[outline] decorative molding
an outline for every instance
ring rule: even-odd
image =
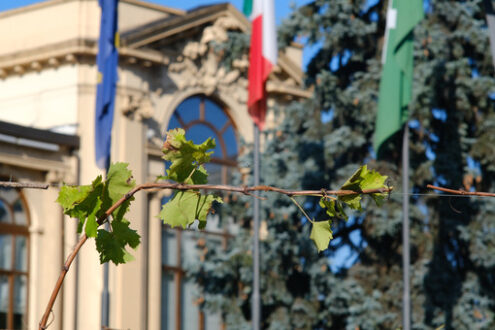
[[[228,41],[228,30],[242,30],[242,22],[231,16],[223,16],[216,19],[213,24],[203,29],[200,35],[188,41],[177,42],[174,46],[162,50],[170,60],[167,71],[163,72],[162,84],[166,90],[173,90],[202,89],[207,96],[216,93],[227,94],[231,97],[240,105],[244,105],[247,100],[247,87],[248,83],[246,77],[249,64],[247,55],[233,61],[232,68],[228,71],[221,63],[221,54],[217,53],[211,45],[215,43],[223,43]],[[302,88],[302,71],[284,55],[280,53],[280,62],[271,73],[267,87],[267,91],[272,94],[288,94],[281,101],[290,101],[294,99],[311,97],[312,92]]]
[[[33,61],[32,63],[31,61],[30,67],[32,70],[39,71],[42,69],[42,66],[40,62],[38,61]]]
[[[71,63],[75,63],[76,61],[76,56],[73,54],[70,53],[64,56],[66,57],[64,58],[66,62]]]
[[[247,84],[245,77],[247,58],[237,62],[229,72],[221,63],[221,55],[215,52],[211,44],[215,42],[222,43],[228,40],[228,31],[234,29],[240,29],[242,24],[232,17],[227,16],[223,16],[215,20],[213,24],[203,29],[202,33],[194,39],[184,42],[176,44],[175,50],[175,54],[169,56],[171,62],[166,73],[167,77],[166,81],[172,86],[179,90],[193,89],[201,88],[206,95],[211,95],[219,91],[227,93],[241,104],[245,102],[247,98],[245,87]]]
[[[53,57],[48,59],[48,65],[52,67],[56,67],[59,66],[60,62],[57,58]]]
[[[48,171],[45,177],[45,182],[47,182],[51,184],[65,182],[65,174],[58,170],[51,170],[49,171]]]
[[[24,66],[19,65],[15,65],[17,66],[14,66],[13,71],[17,74],[22,75],[25,71],[23,67]]]
[[[135,118],[133,119],[145,120],[153,117],[154,112],[154,108],[153,104],[149,95],[143,94],[139,96],[133,95],[128,95],[123,98],[123,103],[121,108],[122,112],[125,116]]]
[[[44,171],[52,169],[64,172],[68,172],[70,169],[70,167],[62,162],[53,160],[41,159],[37,157],[33,157],[25,155],[21,156],[9,154],[0,154],[0,163],[17,167]]]
[[[76,39],[71,40],[32,49],[28,49],[18,52],[0,56],[0,68],[4,73],[0,77],[3,78],[11,74],[18,74],[14,71],[14,67],[19,66],[24,67],[26,71],[29,70],[39,71],[47,67],[56,67],[66,63],[76,63],[81,62],[84,58],[94,62],[97,54],[96,40]],[[119,48],[119,56],[122,63],[137,64],[151,66],[166,66],[170,61],[168,57],[164,56],[161,52],[151,49],[132,49],[124,47]]]

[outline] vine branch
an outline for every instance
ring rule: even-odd
[[[51,185],[48,184],[38,183],[34,183],[28,182],[30,183],[16,182],[4,181],[0,181],[0,187],[13,188],[22,188],[41,189],[49,189],[47,188]]]
[[[457,190],[441,187],[428,184],[427,187],[428,188],[452,194],[468,196],[476,196],[491,197],[495,197],[495,193],[483,192],[472,192],[461,190]]]
[[[149,183],[141,184],[133,188],[106,211],[104,215],[97,220],[98,226],[104,224],[106,220],[115,210],[139,191],[143,190],[160,189],[189,190],[196,190],[194,189],[234,192],[250,195],[253,191],[276,192],[285,195],[293,199],[293,196],[316,196],[323,197],[328,195],[343,196],[357,194],[364,194],[387,193],[392,191],[393,187],[363,190],[358,192],[351,190],[288,190],[270,186],[262,185],[248,187],[248,186],[241,187],[224,185],[199,184],[188,184],[164,182],[162,183]],[[82,234],[79,240],[67,258],[62,269],[51,295],[42,318],[39,324],[39,330],[43,330],[47,329],[47,322],[52,309],[65,277],[73,261],[88,238],[86,234]]]

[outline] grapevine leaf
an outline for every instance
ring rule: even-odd
[[[358,211],[362,211],[361,202],[362,197],[361,196],[360,194],[353,194],[351,195],[339,196],[338,199],[343,202],[347,204],[350,208]]]
[[[310,238],[313,240],[319,252],[327,249],[331,239],[333,239],[333,233],[331,229],[331,220],[325,221],[319,221],[313,222]]]
[[[85,232],[88,237],[96,237],[97,220],[97,216],[102,204],[100,197],[102,194],[104,187],[101,176],[98,176],[92,183],[91,185],[76,187],[65,186],[61,188],[57,200],[64,209],[64,213],[70,216],[70,217],[79,219],[78,232],[81,232],[85,224]]]
[[[371,194],[371,196],[375,202],[377,206],[382,206],[384,202],[387,197],[387,194],[385,193],[377,193],[375,194]]]
[[[379,173],[373,170],[368,170],[367,165],[363,165],[347,180],[341,188],[343,190],[351,190],[356,192],[356,194],[341,196],[338,199],[344,202],[353,209],[361,211],[361,197],[360,193],[364,190],[373,189],[386,188],[385,183],[387,176],[383,176]],[[377,205],[381,205],[386,195],[387,194],[382,193],[371,194],[371,196]]]
[[[127,168],[129,164],[118,162],[110,165],[107,175],[103,202],[102,213],[113,205],[135,186],[135,182],[132,177],[132,172]],[[115,220],[122,220],[129,207],[131,201],[135,199],[132,197],[126,201],[112,213]]]
[[[88,199],[79,205],[79,207],[84,208],[88,205],[88,209],[92,209],[91,213],[87,214],[85,229],[85,232],[88,237],[97,237],[97,230],[98,226],[96,214],[100,209],[102,202],[97,194],[91,194],[90,197],[94,197],[94,199]]]
[[[140,237],[135,230],[129,229],[129,222],[123,218],[122,221],[113,220],[111,224],[112,230],[111,232],[101,229],[99,230],[96,238],[96,246],[100,256],[100,262],[103,263],[111,261],[116,265],[133,260],[132,256],[126,249],[127,245],[135,250],[140,243]]]
[[[103,229],[99,229],[95,241],[97,250],[100,256],[100,263],[102,264],[109,261],[113,261],[116,265],[127,261],[125,257],[126,252],[114,238],[113,232],[109,232]]]
[[[204,227],[206,223],[206,218],[214,201],[222,203],[222,199],[213,195],[202,195],[197,191],[179,191],[174,195],[170,201],[163,206],[159,216],[165,224],[168,224],[172,227],[180,226],[184,229],[191,224],[197,219],[200,223],[200,227]]]
[[[113,221],[111,224],[115,237],[123,246],[128,245],[133,249],[135,249],[139,246],[140,242],[140,237],[137,233],[137,231],[129,228],[130,222],[124,219],[121,221]]]
[[[93,188],[92,185],[76,186],[67,186],[65,185],[61,187],[57,201],[63,208],[66,214],[75,207],[75,206],[86,198]],[[101,181],[101,176],[99,178]]]
[[[131,189],[135,186],[135,182],[132,177],[132,172],[127,168],[129,163],[124,163],[118,162],[110,165],[107,176],[106,182],[109,196],[111,200],[116,202],[118,200]]]
[[[202,184],[206,182],[206,178],[207,174],[205,169],[199,165],[208,162],[213,151],[207,151],[215,148],[215,143],[214,139],[209,138],[201,144],[197,145],[185,138],[185,131],[180,128],[167,131],[167,137],[162,149],[164,156],[162,158],[172,163],[167,171],[167,179],[182,183]]]
[[[337,201],[336,204],[336,208],[338,212],[338,215],[342,218],[347,221],[348,219],[348,217],[344,210],[342,203],[341,203]]]
[[[197,167],[195,171],[192,175],[190,179],[185,182],[185,183],[190,184],[205,184],[208,182],[207,177],[208,179],[208,175],[206,170],[203,165],[201,165]]]
[[[346,220],[348,219],[348,217],[344,210],[341,202],[333,200],[330,200],[326,198],[321,198],[320,201],[320,206],[325,209],[326,209],[326,213],[331,217],[342,218]]]

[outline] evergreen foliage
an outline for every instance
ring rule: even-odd
[[[401,133],[389,140],[383,161],[375,161],[371,145],[376,112],[387,2],[378,0],[318,0],[295,10],[279,30],[280,48],[297,39],[319,47],[307,68],[307,84],[314,87],[314,97],[279,110],[284,122],[274,130],[267,132],[261,172],[263,183],[291,189],[339,188],[363,162],[389,176],[392,184],[400,191]],[[356,211],[347,222],[335,221],[329,250],[318,254],[309,237],[311,228],[290,200],[283,196],[269,195],[263,203],[262,219],[268,222],[268,235],[261,245],[261,284],[263,329],[395,329],[401,327],[402,285],[401,250],[402,195],[393,192],[387,205],[378,208],[367,200],[362,212]],[[493,191],[495,182],[495,115],[493,97],[495,87],[483,1],[425,0],[426,18],[415,30],[415,75],[410,125],[411,171],[410,179],[413,193],[427,193],[426,184],[435,182],[449,187]],[[446,329],[495,329],[495,201],[491,199],[411,196],[411,256],[412,320],[414,329],[428,329],[444,325]],[[228,328],[249,329],[252,269],[249,221],[251,217],[250,198],[242,197],[230,206],[244,221],[246,229],[232,241],[227,251],[208,250],[205,262],[194,266],[190,271],[200,285],[204,299],[203,308],[222,312]],[[313,218],[324,219],[316,199],[309,198],[301,202]],[[346,262],[335,262],[343,250],[352,252]],[[241,162],[241,167],[249,167],[251,158],[247,155]]]

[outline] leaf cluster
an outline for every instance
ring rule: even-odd
[[[57,200],[63,208],[65,213],[71,217],[79,219],[78,232],[84,231],[87,236],[95,239],[101,263],[111,261],[118,265],[133,259],[126,249],[127,246],[135,250],[140,243],[140,237],[137,232],[129,227],[130,222],[124,218],[134,197],[123,198],[136,185],[126,163],[111,164],[105,181],[99,175],[90,185],[62,187]],[[168,131],[163,147],[163,158],[170,163],[165,176],[161,178],[185,184],[206,184],[208,174],[203,164],[209,161],[216,142],[210,138],[200,144],[196,144],[186,139],[184,130],[179,128]],[[172,227],[181,227],[185,229],[197,220],[199,229],[205,229],[207,216],[211,209],[213,202],[222,203],[222,199],[212,194],[202,194],[198,189],[175,191],[169,201],[163,206],[159,216],[162,221]],[[386,177],[374,171],[369,171],[366,165],[361,167],[347,180],[342,189],[356,192],[345,196],[321,198],[320,205],[331,218],[348,218],[342,205],[346,205],[352,209],[361,211],[361,197],[363,190],[383,188]],[[310,220],[313,224],[310,236],[319,251],[325,250],[333,237],[331,227],[332,219],[325,221]],[[111,212],[110,230],[99,228],[107,217],[108,210],[121,199],[125,200]],[[372,197],[378,205],[383,201],[383,194],[372,194]],[[306,214],[296,201],[292,199],[301,209]]]
[[[108,209],[122,198],[135,186],[135,182],[132,178],[132,174],[126,163],[115,163],[110,165],[105,182],[99,175],[90,185],[76,186],[62,186],[57,201],[63,208],[65,214],[73,218],[79,219],[78,232],[84,231],[87,237],[95,238],[96,246],[100,256],[100,263],[111,261],[117,265],[133,259],[126,249],[127,246],[135,250],[140,242],[140,237],[137,232],[129,227],[129,221],[123,217],[128,210],[133,197],[127,200],[114,210],[111,215],[110,226],[111,230],[99,228],[103,223]]]
[[[354,210],[362,211],[361,201],[363,190],[386,188],[385,182],[388,176],[384,176],[377,172],[372,170],[368,170],[367,165],[363,165],[341,186],[340,190],[349,190],[356,193],[339,196],[336,198],[327,196],[321,198],[319,204],[326,212],[331,219],[324,221],[313,222],[310,238],[314,241],[318,251],[326,250],[333,236],[333,232],[331,228],[333,218],[338,218],[347,220],[348,216],[345,211],[344,205]],[[378,206],[382,205],[387,193],[375,193],[370,195]]]
[[[163,147],[163,159],[170,162],[166,176],[161,178],[181,183],[190,184],[206,184],[208,176],[204,164],[208,162],[213,151],[208,151],[215,148],[215,140],[210,138],[198,145],[186,139],[184,130],[180,128],[167,131],[167,137]],[[172,227],[180,226],[185,229],[197,220],[199,221],[199,229],[205,229],[207,216],[210,211],[213,202],[222,203],[222,199],[212,194],[201,194],[199,190],[189,190],[187,191],[176,191],[168,202],[163,206],[159,216],[162,221]]]

